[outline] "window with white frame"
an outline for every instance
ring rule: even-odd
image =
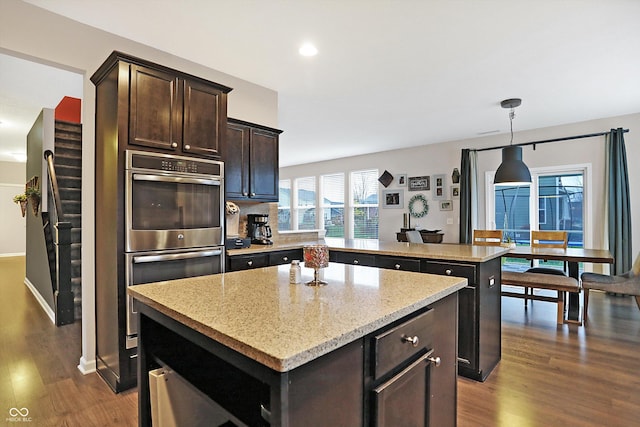
[[[378,239],[379,212],[378,191],[378,169],[371,170],[355,171],[350,173],[350,190],[351,190],[349,207],[351,223],[351,235],[353,238]]]
[[[345,238],[345,190],[345,177],[343,172],[334,174],[322,175],[320,178],[320,192],[322,213],[321,222],[321,228],[324,228],[326,237],[334,237]]]
[[[278,230],[281,231],[292,230],[291,213],[291,206],[292,200],[291,183],[290,179],[279,180],[279,189],[278,212]]]
[[[316,214],[316,179],[315,175],[310,177],[304,177],[295,179],[295,196],[294,201],[295,207],[294,218],[297,230],[306,230],[317,229]]]

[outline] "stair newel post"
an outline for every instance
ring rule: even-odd
[[[56,233],[55,242],[57,257],[57,281],[58,287],[55,292],[56,326],[74,323],[74,296],[71,287],[71,229],[72,227],[70,222],[58,222],[56,225]]]

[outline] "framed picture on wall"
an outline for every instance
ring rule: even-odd
[[[445,193],[445,183],[446,177],[443,173],[438,175],[433,175],[433,180],[434,184],[433,189],[433,199],[438,200],[444,200],[447,196]]]
[[[395,208],[400,209],[404,208],[404,190],[383,190],[383,208]]]
[[[430,176],[419,176],[415,177],[408,177],[408,191],[422,191],[430,189]]]
[[[407,185],[407,174],[397,174],[395,177],[397,186],[406,187]]]
[[[440,201],[440,210],[443,211],[452,211],[453,209],[453,202],[450,200],[444,200]]]
[[[460,195],[460,186],[459,184],[455,184],[451,186],[451,198],[454,199],[459,199]]]

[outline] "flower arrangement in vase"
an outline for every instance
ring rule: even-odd
[[[24,217],[26,213],[26,210],[28,202],[27,195],[23,193],[21,194],[15,195],[13,198],[13,202],[20,205],[22,217]]]

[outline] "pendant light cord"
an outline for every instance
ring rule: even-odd
[[[515,112],[513,107],[512,107],[509,114],[510,122],[510,133],[511,137],[510,141],[510,145],[512,145],[513,141],[513,120],[515,116]]]

